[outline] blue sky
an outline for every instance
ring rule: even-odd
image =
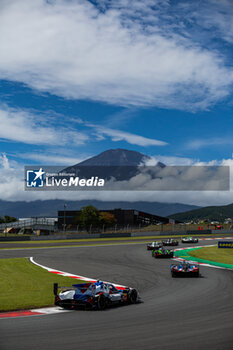
[[[25,0],[3,0],[0,4],[0,147],[4,179],[8,179],[5,169],[21,170],[25,164],[71,165],[111,148],[124,148],[138,151],[156,158],[167,164],[226,164],[231,166],[233,149],[233,71],[232,67],[233,19],[233,5],[231,0],[176,1],[160,0],[131,1],[127,0],[102,0],[98,1],[76,0],[65,1]],[[0,193],[4,199],[25,198],[26,194],[18,194],[19,183],[6,195],[6,180],[1,180]],[[219,203],[230,201],[229,193],[224,199],[220,194]]]

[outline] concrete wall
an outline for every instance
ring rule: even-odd
[[[215,234],[217,233],[222,234],[228,234],[232,235],[233,234],[233,230],[226,230],[220,229],[222,230],[212,230],[212,233]]]
[[[99,238],[100,236],[100,234],[77,234],[67,235],[63,234],[61,235],[55,235],[37,236],[32,236],[31,239],[33,241],[53,240],[61,240],[78,239],[82,239]]]
[[[163,236],[172,235],[170,236],[175,235],[184,235],[187,233],[183,231],[169,231],[165,232],[157,231],[153,231],[151,232],[133,232],[131,233],[131,237],[148,236]]]
[[[14,236],[10,237],[9,236],[5,237],[0,237],[0,240],[1,242],[6,241],[29,241],[31,240],[30,238],[32,237],[28,236],[22,236],[18,237]]]
[[[63,234],[57,235],[36,236],[4,237],[0,237],[0,241],[27,241],[31,240],[32,241],[55,240],[63,240],[80,239],[103,238],[111,238],[136,237],[157,236],[178,235],[182,236],[188,233],[183,231],[153,232],[135,232],[109,233],[87,234],[72,234],[68,235]],[[220,234],[233,235],[233,230],[211,230],[211,234]],[[208,233],[204,231],[198,230],[196,231],[192,231],[192,235],[196,234],[199,235]]]

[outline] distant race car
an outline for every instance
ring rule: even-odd
[[[166,249],[163,247],[162,247],[157,250],[153,250],[152,253],[152,257],[157,258],[173,258],[173,254],[174,254],[173,250]]]
[[[200,265],[185,261],[177,265],[174,264],[170,265],[170,268],[172,277],[189,277],[187,276],[194,277],[199,277],[199,266]]]
[[[158,249],[163,246],[163,243],[161,242],[154,242],[147,244],[147,250],[151,250]]]
[[[137,290],[129,287],[116,288],[113,284],[105,283],[101,281],[93,283],[74,284],[73,288],[59,287],[57,283],[54,284],[55,305],[70,309],[79,308],[77,307],[83,306],[87,309],[94,309],[103,310],[108,307],[114,304],[132,304],[138,302],[139,298]],[[61,290],[59,294],[58,292],[59,288]]]
[[[198,238],[190,237],[183,237],[182,239],[182,243],[198,243]]]
[[[177,240],[171,239],[167,239],[163,241],[162,242],[164,246],[178,246],[179,242]]]

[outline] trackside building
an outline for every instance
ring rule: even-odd
[[[147,226],[153,224],[165,224],[169,223],[169,218],[164,217],[151,214],[133,209],[115,209],[103,210],[99,209],[100,212],[105,212],[113,214],[116,220],[116,224],[118,228],[130,226],[131,227]],[[67,230],[77,229],[77,225],[79,225],[78,218],[80,210],[74,210],[70,211],[68,210],[58,211],[58,229],[63,230],[65,225]]]

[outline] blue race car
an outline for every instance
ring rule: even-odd
[[[54,287],[55,305],[60,306],[64,308],[73,309],[78,307],[83,306],[87,309],[95,309],[102,310],[114,304],[130,304],[138,302],[139,300],[138,292],[135,289],[127,287],[120,287],[116,288],[113,284],[100,281],[93,283],[74,284],[72,288],[60,287],[55,282]],[[58,293],[58,288],[62,289],[60,293]]]
[[[170,268],[172,277],[199,277],[199,265],[186,261],[184,261],[177,265],[174,264],[170,265]]]

